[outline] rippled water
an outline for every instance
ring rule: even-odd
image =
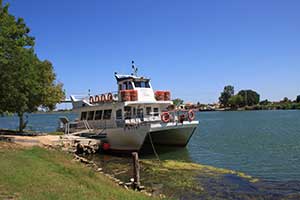
[[[272,180],[300,180],[300,111],[249,111],[247,112],[221,112],[199,113],[197,115],[200,122],[199,129],[187,148],[190,156],[193,161],[205,164],[242,171],[254,176]]]
[[[247,111],[243,112],[207,112],[197,113],[197,119],[201,122],[197,130],[186,149],[172,149],[175,151],[159,151],[161,158],[190,160],[194,162],[241,171],[256,177],[274,181],[279,180],[289,181],[294,180],[300,181],[300,111]],[[34,114],[28,115],[28,127],[33,130],[49,132],[55,130],[57,126],[59,117],[65,115],[65,113],[61,114]],[[13,129],[17,128],[17,117],[0,117],[0,128],[6,128]],[[67,114],[70,120],[76,118],[76,114]]]
[[[77,114],[71,113],[58,113],[46,114],[43,113],[39,114],[27,114],[24,116],[24,120],[28,122],[26,130],[33,130],[39,132],[51,132],[56,131],[57,128],[59,124],[59,117],[63,116],[67,116],[70,120],[74,120],[77,116]],[[18,129],[18,117],[15,115],[7,117],[1,117],[0,115],[0,128],[5,129]]]

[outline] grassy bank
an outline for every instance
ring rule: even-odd
[[[102,175],[97,173],[81,164],[72,161],[72,156],[58,151],[51,151],[38,147],[26,148],[10,143],[0,142],[0,199],[4,198],[21,199],[98,199],[151,199],[142,194],[132,191],[128,191],[118,186]]]

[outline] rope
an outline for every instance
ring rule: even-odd
[[[152,148],[155,155],[158,161],[161,162],[161,161],[159,157],[158,153],[157,153],[152,140],[151,134],[152,133],[148,132],[149,137]]]

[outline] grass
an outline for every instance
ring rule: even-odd
[[[83,165],[72,160],[72,155],[67,155],[59,151],[49,150],[37,147],[29,148],[24,148],[17,145],[3,142],[0,142],[0,198],[22,199],[26,200],[45,199],[53,200],[62,199],[107,199],[111,200],[118,199],[127,200],[142,199],[150,199],[150,198],[140,193],[132,191],[127,191],[117,185],[101,174],[97,173]]]

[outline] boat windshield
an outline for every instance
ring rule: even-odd
[[[134,81],[134,84],[136,88],[150,88],[150,86],[149,81]]]
[[[119,90],[129,90],[133,89],[132,83],[130,82],[125,82],[121,84],[119,84]]]

